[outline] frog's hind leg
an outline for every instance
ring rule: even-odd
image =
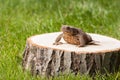
[[[78,38],[79,36],[78,40],[79,38],[80,44],[79,43],[78,47],[84,47],[86,43],[84,39],[84,35],[79,35]]]

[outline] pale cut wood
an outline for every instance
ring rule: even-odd
[[[22,63],[24,71],[25,70],[29,70],[34,75],[42,75],[51,76],[58,75],[61,73],[68,74],[72,72],[73,73],[78,74],[76,73],[87,74],[93,74],[97,72],[103,73],[110,72],[118,71],[120,64],[120,41],[109,37],[97,34],[93,34],[89,33],[89,35],[91,35],[93,39],[93,40],[98,41],[97,45],[87,45],[84,47],[78,47],[75,45],[67,44],[62,38],[61,42],[65,43],[61,45],[53,45],[54,42],[56,38],[62,32],[56,32],[54,33],[49,33],[40,35],[36,35],[31,37],[27,39],[26,46],[23,56],[23,63]]]

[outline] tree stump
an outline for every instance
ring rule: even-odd
[[[62,39],[61,42],[65,43],[61,45],[53,45],[54,42],[56,38],[61,32],[56,32],[54,33],[49,33],[40,35],[36,35],[31,37],[27,39],[26,46],[23,56],[23,63],[22,63],[24,71],[25,70],[29,70],[34,75],[48,75],[52,76],[57,75],[60,73],[62,73],[67,74],[72,72],[73,73],[78,74],[76,73],[87,74],[93,74],[97,72],[103,73],[110,72],[118,71],[120,63],[120,41],[109,37],[97,34],[93,34],[89,33],[93,39],[93,40],[98,41],[99,41],[98,45],[87,45],[84,47],[77,47],[76,45],[68,44]]]

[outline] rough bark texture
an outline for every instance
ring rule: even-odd
[[[120,49],[108,51],[104,52],[105,51],[97,52],[96,50],[96,53],[88,52],[85,53],[73,51],[68,51],[60,49],[51,48],[46,46],[36,45],[31,42],[29,37],[29,40],[27,40],[26,47],[23,56],[23,63],[22,65],[24,70],[29,70],[34,75],[43,75],[50,76],[59,75],[61,73],[67,74],[72,72],[73,73],[78,74],[76,73],[87,74],[93,74],[97,72],[103,73],[110,72],[118,71],[120,63]]]

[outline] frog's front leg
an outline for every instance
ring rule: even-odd
[[[60,42],[59,42],[63,36],[63,33],[58,36],[53,44],[54,45],[59,45],[64,43]]]
[[[53,43],[53,45],[60,45],[64,43],[61,42],[57,42]]]

